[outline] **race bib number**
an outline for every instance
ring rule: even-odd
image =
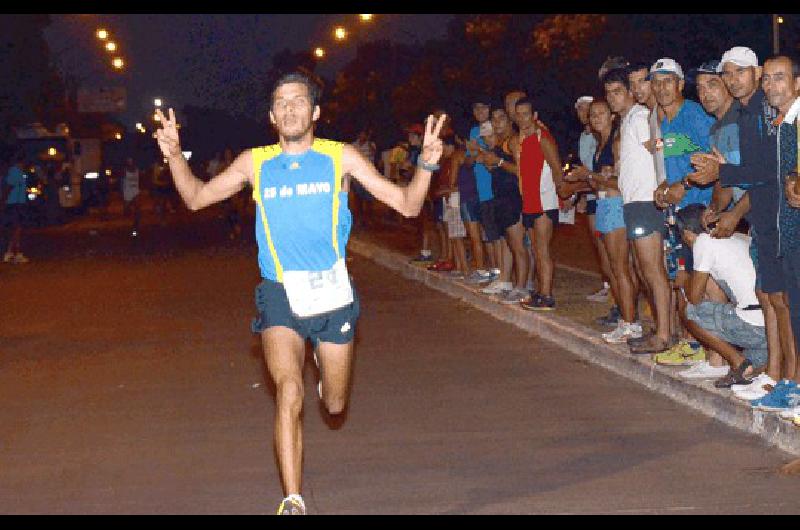
[[[283,283],[292,312],[297,316],[302,318],[314,316],[341,308],[352,303],[354,299],[353,293],[344,259],[339,259],[332,268],[324,271],[283,271]]]

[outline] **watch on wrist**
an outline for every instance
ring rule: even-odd
[[[682,181],[683,189],[687,191],[691,189],[692,186],[688,179],[684,178]]]
[[[440,166],[437,164],[429,164],[420,158],[418,162],[418,167],[422,168],[423,170],[430,171],[432,172],[440,169]]]

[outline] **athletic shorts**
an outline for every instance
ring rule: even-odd
[[[503,232],[498,229],[495,218],[495,198],[479,203],[479,217],[481,225],[483,228],[486,242],[492,242],[499,239],[503,236]]]
[[[621,196],[615,196],[597,200],[597,207],[595,221],[595,226],[597,231],[603,234],[608,234],[620,228],[625,228],[625,224],[623,210],[623,200]]]
[[[589,215],[596,215],[597,207],[597,199],[587,199],[586,208],[586,214]]]
[[[760,229],[757,236],[752,240],[756,247],[757,257],[757,275],[760,281],[760,287],[763,292],[768,294],[773,293],[782,292],[786,290],[786,282],[784,276],[783,261],[783,257],[777,257],[777,236],[776,232],[766,232]]]
[[[536,219],[545,215],[550,219],[554,227],[559,225],[559,209],[551,209],[540,213],[535,213],[531,214],[525,213],[522,214],[522,221],[525,228],[528,229],[533,228],[535,223]]]
[[[346,344],[352,341],[354,337],[356,324],[360,314],[360,303],[354,287],[354,302],[344,307],[321,315],[305,318],[298,318],[292,311],[283,284],[264,278],[255,291],[255,298],[257,313],[251,324],[251,330],[255,333],[260,333],[269,328],[279,326],[290,328],[299,334],[304,340],[309,339],[315,344],[322,342],[338,344]]]
[[[503,235],[506,229],[514,225],[520,221],[520,217],[522,213],[522,197],[517,193],[513,193],[503,196],[495,197],[495,222]]]
[[[433,199],[433,213],[435,222],[439,223],[440,222],[444,222],[444,209],[443,198],[440,197]]]
[[[658,209],[653,201],[643,201],[624,204],[623,209],[624,222],[626,227],[627,235],[628,240],[634,240],[646,237],[654,233],[660,233],[663,237],[666,229],[664,212]]]
[[[476,200],[477,201],[470,201],[466,202],[462,201],[460,204],[460,209],[462,221],[466,223],[471,222],[480,222],[480,216],[479,207],[480,203]]]

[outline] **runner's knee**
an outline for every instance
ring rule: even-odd
[[[277,404],[279,412],[286,413],[290,413],[295,416],[299,415],[303,405],[304,393],[302,381],[298,381],[291,379],[285,379],[277,383]]]

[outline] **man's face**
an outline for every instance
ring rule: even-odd
[[[651,85],[655,95],[657,103],[663,108],[679,103],[682,99],[682,91],[685,83],[676,75],[672,73],[654,73],[651,80]]]
[[[490,107],[483,103],[477,103],[473,105],[473,113],[475,120],[479,123],[483,123],[490,119]]]
[[[762,87],[771,106],[781,109],[792,103],[798,94],[798,80],[792,77],[792,70],[791,61],[786,58],[781,57],[776,59],[766,61],[763,67]]]
[[[589,121],[589,114],[590,102],[582,102],[577,105],[576,112],[579,120],[582,125],[586,125]],[[519,109],[516,111],[519,112]]]
[[[530,104],[524,104],[516,107],[516,111],[517,123],[521,129],[527,129],[533,125],[533,111]]]
[[[620,113],[633,99],[633,95],[631,93],[621,82],[615,81],[604,85],[606,94],[606,98],[613,113]]]
[[[719,75],[707,73],[701,73],[697,75],[696,82],[698,97],[703,107],[708,113],[716,115],[719,110],[727,107],[733,98]]]
[[[504,136],[507,132],[510,125],[510,121],[508,116],[506,112],[500,109],[498,109],[493,112],[491,117],[492,127],[495,135],[500,137]]]
[[[739,99],[745,98],[751,95],[756,91],[761,75],[761,67],[743,67],[730,62],[725,62],[722,69],[721,76],[730,93],[734,98]]]
[[[305,84],[299,83],[287,83],[282,85],[275,91],[273,104],[270,113],[270,119],[277,129],[280,136],[289,141],[295,141],[300,139],[308,133],[319,116],[319,106],[312,107],[310,94]]]
[[[629,84],[633,95],[638,104],[645,104],[650,99],[651,93],[651,82],[647,79],[648,71],[645,67],[629,74]]]
[[[593,130],[600,131],[610,129],[611,126],[612,116],[609,106],[601,102],[591,104],[589,112],[589,122]]]
[[[516,121],[516,114],[515,110],[516,102],[520,99],[527,96],[524,92],[518,91],[513,91],[506,95],[505,100],[505,105],[507,117],[512,120]]]

